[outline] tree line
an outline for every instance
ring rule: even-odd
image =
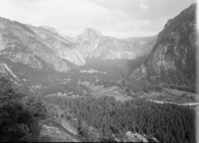
[[[177,105],[171,104],[159,104],[148,101],[143,99],[139,99],[128,101],[124,103],[117,101],[112,97],[102,97],[98,99],[92,98],[82,98],[72,99],[56,97],[48,97],[48,101],[68,109],[82,122],[86,122],[92,127],[96,128],[101,138],[106,138],[111,139],[113,138],[112,134],[116,135],[118,138],[122,139],[127,131],[135,132],[147,135],[147,137],[156,137],[159,141],[170,142],[195,142],[195,116],[194,109],[187,107],[182,107]],[[82,128],[81,124],[79,124],[79,128]]]

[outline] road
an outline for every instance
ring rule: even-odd
[[[174,102],[162,101],[155,100],[149,99],[146,100],[154,102],[161,104],[167,103],[172,104],[174,104],[182,106],[199,106],[199,103],[178,103]]]
[[[107,96],[111,96],[116,98],[116,100],[124,102],[128,100],[132,100],[133,98],[129,96],[127,96],[121,93],[116,92],[118,91],[113,91],[119,87],[117,87],[113,86],[115,87],[106,88],[98,86],[92,85],[93,86],[98,88],[93,88],[87,84],[87,86],[88,86],[93,90],[95,91],[93,93],[94,97],[98,97],[106,95]],[[166,103],[179,105],[182,106],[199,106],[199,103],[180,103],[165,101],[161,101],[149,99],[146,100],[151,101],[158,103],[158,104],[162,104]],[[176,90],[172,90],[172,92],[178,92],[182,94],[182,93],[186,93],[185,92]]]

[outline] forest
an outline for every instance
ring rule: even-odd
[[[38,98],[29,96],[28,98],[24,98],[27,96],[18,92],[18,91],[9,80],[4,77],[1,76],[0,79],[0,141],[3,142],[39,142],[43,140],[38,139],[38,135],[39,135],[41,129],[39,123],[40,120],[44,120],[48,117],[44,103],[40,100]]]
[[[191,107],[185,107],[173,104],[166,103],[164,104],[160,104],[142,99],[137,98],[133,100],[129,100],[124,103],[117,101],[112,97],[106,97],[94,98],[91,96],[82,96],[78,98],[72,98],[53,96],[48,97],[38,96],[29,96],[19,93],[17,89],[12,84],[8,79],[1,77],[0,82],[0,137],[2,142],[23,141],[27,142],[32,141],[42,141],[38,137],[41,129],[39,123],[42,120],[52,120],[57,122],[61,118],[67,120],[73,117],[78,120],[74,123],[78,130],[79,135],[82,137],[83,141],[93,141],[97,140],[102,142],[113,141],[113,135],[120,139],[124,139],[127,131],[144,135],[146,135],[149,142],[154,137],[162,142],[186,142],[195,143],[195,110]],[[64,110],[65,115],[62,114]]]
[[[88,135],[87,130],[83,130],[83,123],[85,122],[96,129],[101,139],[105,139],[112,140],[113,136],[111,135],[113,134],[118,138],[122,139],[127,131],[130,131],[134,133],[144,134],[148,136],[150,141],[150,137],[154,137],[162,142],[195,142],[195,113],[193,108],[189,107],[182,107],[177,105],[171,104],[159,104],[148,101],[144,99],[139,99],[128,101],[124,103],[117,101],[111,97],[102,97],[97,99],[93,98],[82,98],[72,99],[56,97],[50,97],[45,100],[52,103],[59,105],[63,109],[70,109],[70,112],[76,116],[79,120],[78,126],[80,134],[84,137],[86,141],[94,141],[94,135]]]

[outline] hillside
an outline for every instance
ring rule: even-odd
[[[190,7],[184,10],[178,15],[174,18],[169,20],[165,25],[163,30],[158,34],[157,41],[148,57],[147,58],[140,67],[130,74],[140,80],[142,79],[147,80],[154,85],[158,85],[185,90],[194,91],[196,82],[196,65],[197,57],[196,53],[198,46],[197,48],[196,36],[197,38],[196,27],[196,4],[192,4]]]

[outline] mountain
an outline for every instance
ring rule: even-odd
[[[79,45],[79,52],[83,54],[85,58],[95,58],[104,60],[109,59],[134,59],[141,56],[148,54],[152,48],[152,47],[155,43],[156,39],[156,36],[147,37],[143,38],[139,38],[121,39],[115,38],[113,37],[103,36],[103,34],[97,30],[89,28],[86,28],[84,32],[80,35],[77,36],[71,40]]]
[[[50,67],[54,68],[56,71],[65,72],[69,69],[65,60],[67,60],[77,65],[81,65],[84,63],[84,59],[81,55],[76,49],[76,47],[74,44],[60,36],[51,28],[47,27],[35,27],[30,25],[26,25],[13,21],[7,20],[9,19],[0,18],[0,38],[1,48],[0,50],[1,58],[3,57],[10,60],[15,63],[22,63],[31,67],[39,69],[43,69],[46,67],[41,63],[44,62]]]
[[[4,18],[0,18],[0,73],[8,77],[17,85],[22,87],[26,86],[30,92],[37,88],[47,88],[47,86],[61,83],[65,83],[69,75],[79,66],[83,66],[86,62],[86,58],[111,59],[134,59],[140,56],[144,55],[149,52],[156,39],[156,36],[150,37],[141,38],[133,39],[120,39],[111,37],[103,36],[102,33],[97,30],[92,29],[88,28],[80,35],[76,36],[75,38],[71,38],[67,36],[59,34],[56,29],[48,26],[44,26],[36,27],[29,24],[23,24],[16,21],[12,21]]]
[[[53,28],[45,27],[35,27],[29,24],[28,25],[19,23],[19,22],[9,20],[4,18],[0,18],[0,72],[5,76],[9,77],[13,82],[19,86],[27,86],[30,90],[31,86],[41,85],[53,83],[52,81],[59,80],[64,80],[64,76],[66,79],[66,73],[68,73],[71,69],[77,65],[83,65],[85,62],[84,58],[81,53],[77,49],[77,45],[69,41],[58,34]]]
[[[183,89],[188,89],[192,91],[194,90],[196,81],[196,67],[197,55],[196,53],[198,48],[197,44],[196,21],[196,4],[192,4],[191,6],[184,10],[178,15],[174,18],[169,20],[165,25],[164,28],[158,35],[157,41],[152,50],[147,58],[139,68],[132,72],[131,76],[135,76],[138,79],[147,79],[152,84],[156,84],[163,86],[163,85],[174,88]]]

